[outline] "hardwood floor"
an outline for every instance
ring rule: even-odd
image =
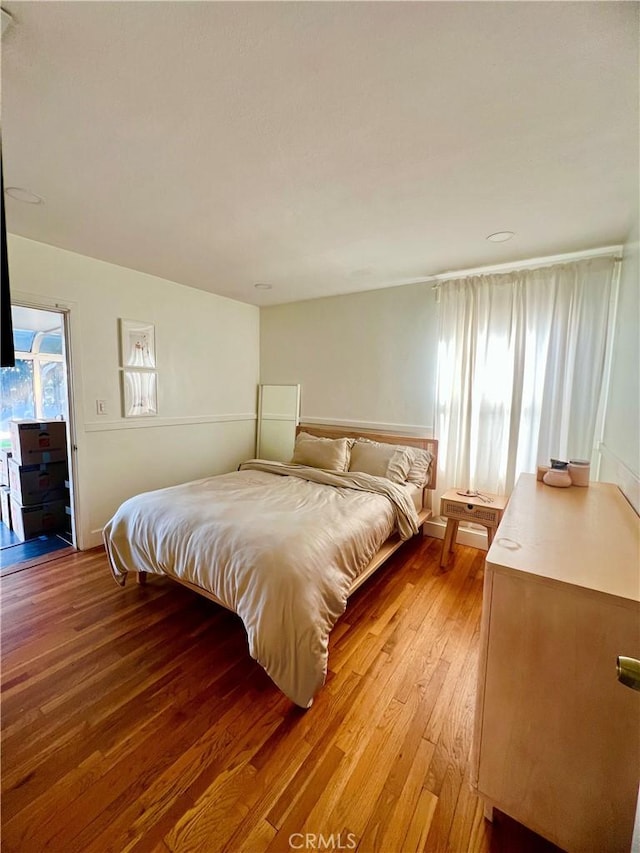
[[[491,826],[468,783],[484,552],[458,546],[447,573],[439,570],[440,541],[416,537],[354,595],[331,637],[328,680],[308,712],[293,707],[248,654],[245,632],[239,618],[166,579],[152,577],[146,586],[114,584],[102,550],[71,554],[2,579],[2,850],[24,852],[49,850],[62,852],[273,851],[332,849],[402,853],[421,851],[540,853],[557,849],[500,814]]]

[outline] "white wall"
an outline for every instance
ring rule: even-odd
[[[429,284],[418,284],[262,308],[260,316],[260,339],[261,383],[301,383],[301,421],[326,422],[422,433],[433,428],[437,335],[437,308],[434,292]]]
[[[75,494],[78,546],[85,549],[100,544],[102,527],[124,499],[136,493],[234,469],[255,452],[255,421],[259,372],[259,312],[257,308],[10,234],[8,249],[13,303],[50,307],[61,306],[69,309],[76,452]],[[151,419],[124,419],[121,414],[118,332],[118,317],[155,323],[159,386],[159,416]],[[96,415],[96,399],[106,400],[107,416]]]
[[[13,301],[30,305],[69,307],[70,316],[76,435],[76,502],[78,543],[83,549],[101,543],[101,529],[121,501],[134,493],[234,469],[241,460],[254,454],[256,389],[258,382],[301,384],[301,420],[414,432],[433,430],[438,307],[430,284],[418,284],[258,309],[244,304],[12,235],[8,236]],[[601,478],[637,489],[640,448],[638,367],[639,279],[639,243],[637,226],[625,247],[610,399],[605,426]],[[155,323],[159,378],[159,416],[148,421],[121,418],[118,342],[118,317]],[[96,415],[95,399],[106,399],[108,416]]]
[[[301,383],[301,421],[351,424],[356,426],[433,434],[438,325],[437,304],[430,284],[420,284],[277,306],[261,309],[261,381],[267,383]],[[606,415],[600,479],[619,484],[637,510],[640,502],[638,482],[640,443],[639,404],[640,255],[637,227],[625,246],[613,357],[610,395]]]
[[[640,225],[637,221],[625,244],[621,272],[614,352],[612,362],[610,391],[601,448],[602,456],[600,480],[618,483],[638,512],[640,509]]]

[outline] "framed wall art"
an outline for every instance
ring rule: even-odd
[[[153,371],[131,370],[125,368],[122,372],[123,410],[123,416],[127,418],[156,416],[158,412],[157,397],[157,373]]]
[[[125,368],[139,368],[156,369],[155,330],[153,323],[121,319],[120,326],[121,366]]]

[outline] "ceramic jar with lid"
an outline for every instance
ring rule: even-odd
[[[583,487],[589,486],[590,476],[590,464],[589,460],[577,459],[571,459],[568,466],[568,470],[571,480],[572,485]]]
[[[568,469],[569,463],[556,460],[551,460],[553,466],[543,475],[543,481],[546,485],[565,488],[572,485],[572,480]]]

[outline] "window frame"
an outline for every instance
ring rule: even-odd
[[[61,353],[41,353],[39,349],[41,343],[44,338],[51,334],[51,331],[39,331],[34,335],[31,352],[15,350],[15,360],[31,361],[33,365],[33,371],[32,375],[33,381],[34,410],[36,420],[44,420],[43,403],[42,371],[44,363],[54,362],[65,363],[64,346],[64,335],[61,333]],[[68,408],[68,399],[65,395],[65,408]],[[66,421],[69,413],[63,412]]]

